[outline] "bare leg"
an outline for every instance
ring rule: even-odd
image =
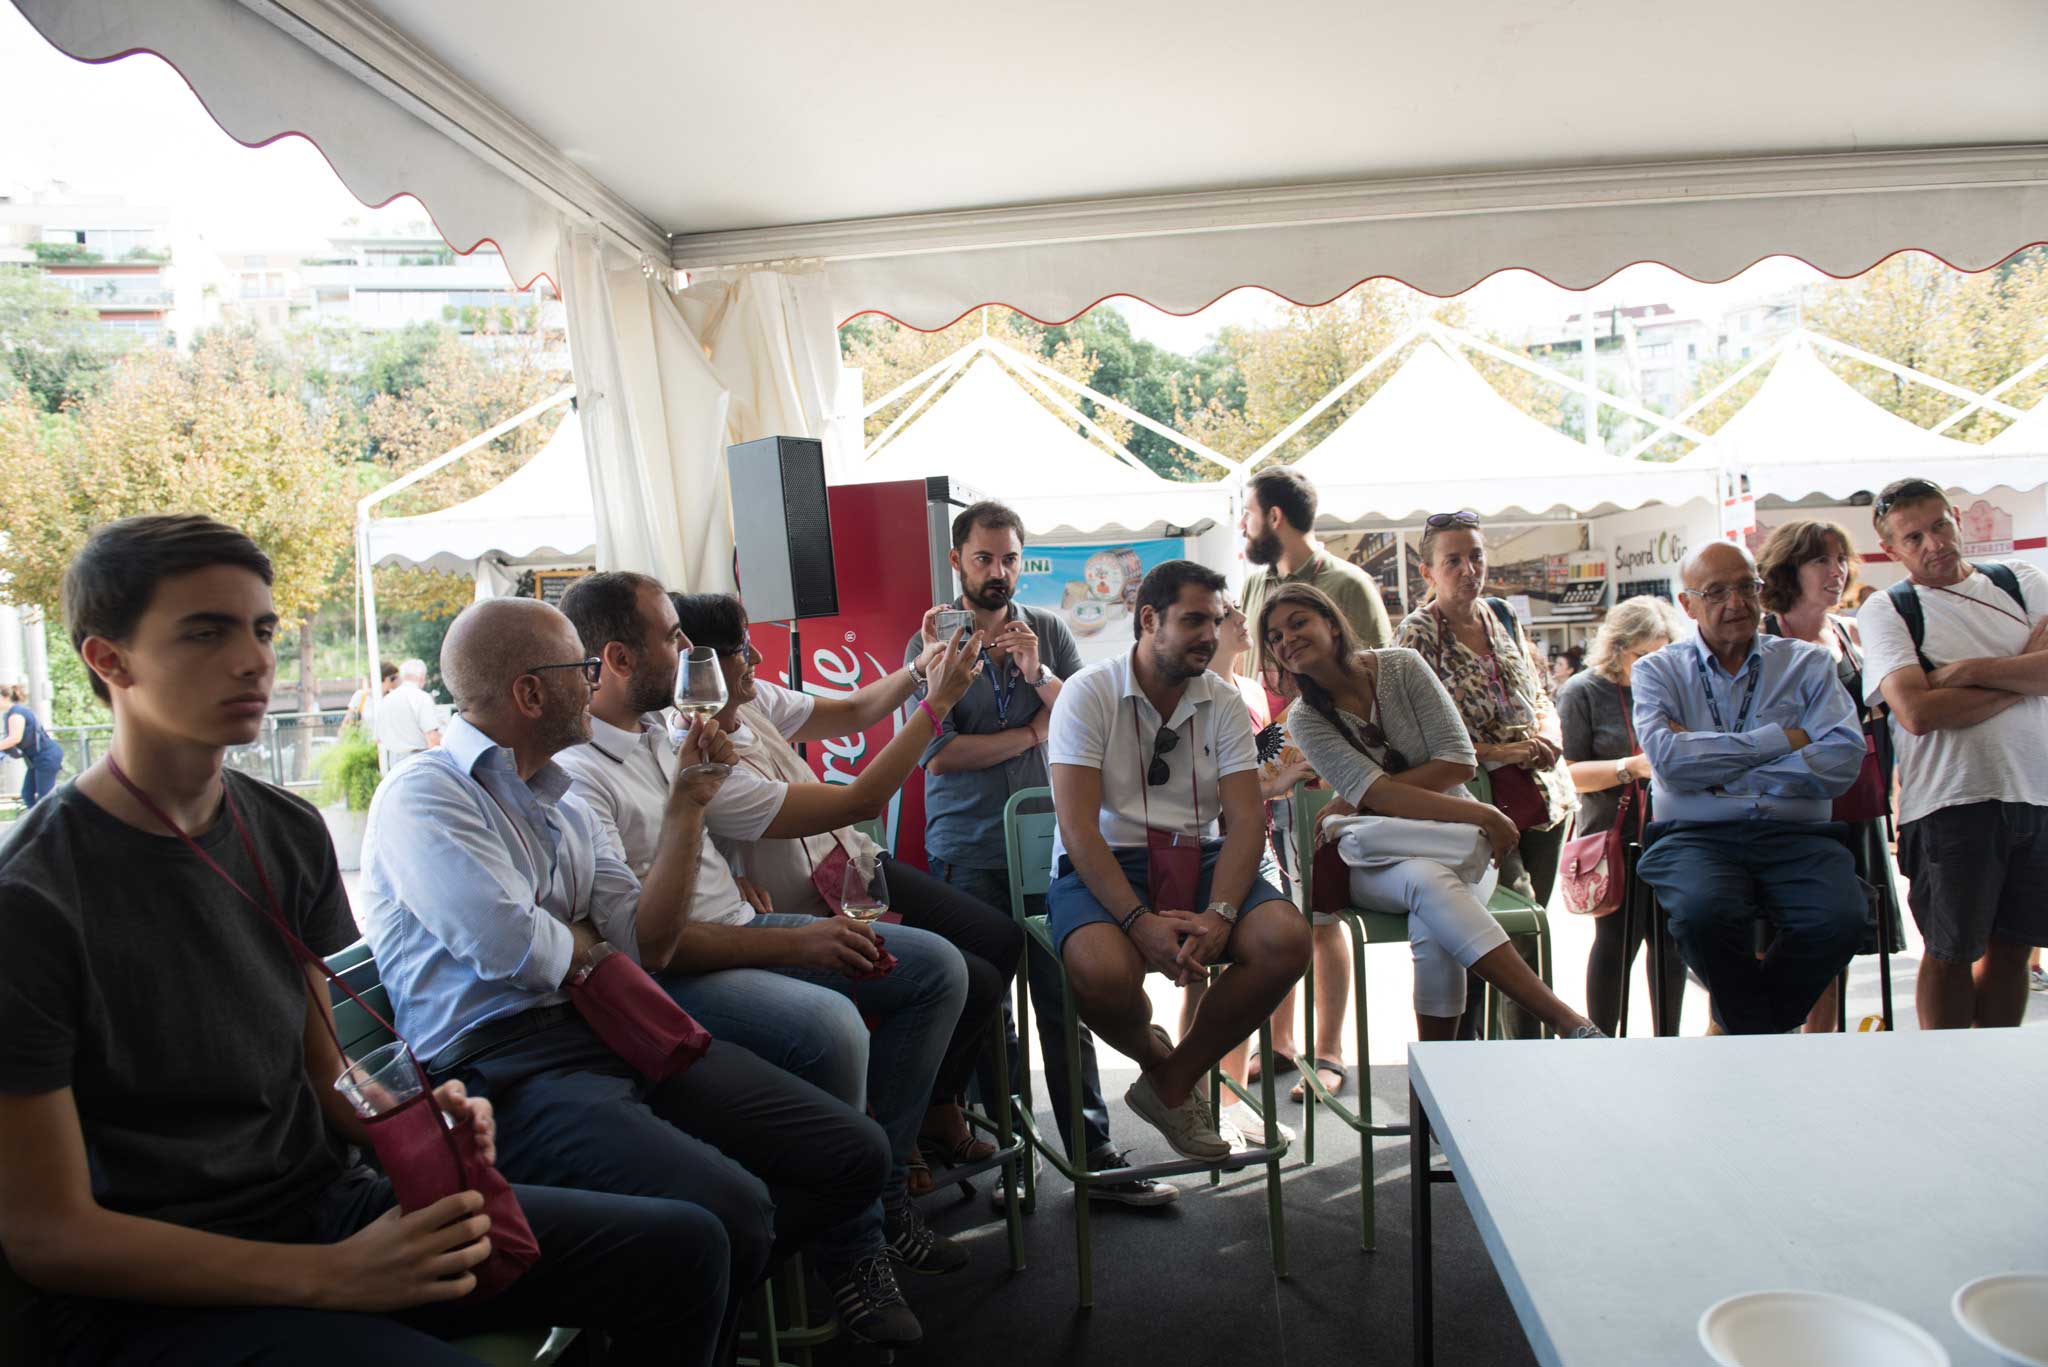
[[[1966,1029],[1972,1025],[1976,1014],[1976,987],[1971,964],[1950,962],[1928,954],[1923,956],[1917,975],[1915,1000],[1919,1029]]]
[[[1334,924],[1313,927],[1317,1023],[1315,1056],[1337,1061],[1342,1061],[1347,1017],[1351,1005],[1350,955],[1343,925]]]
[[[1803,1029],[1803,1034],[1834,1033],[1837,1027],[1838,1003],[1840,988],[1839,979],[1830,982],[1808,1014]]]
[[[1168,1107],[1180,1104],[1202,1081],[1208,1069],[1253,1034],[1305,970],[1311,949],[1306,920],[1288,903],[1272,900],[1246,911],[1231,934],[1227,950],[1234,962],[1205,993],[1182,1041],[1162,1062],[1144,1067],[1156,1094]],[[1123,1046],[1105,1030],[1104,1034],[1117,1048]]]
[[[1297,995],[1298,987],[1290,987],[1279,1005],[1270,1017],[1271,1035],[1275,1057],[1290,1057],[1299,1051],[1296,1042]],[[1319,978],[1322,972],[1322,964],[1318,958],[1317,969]]]
[[[1197,979],[1184,989],[1178,1029],[1179,1036],[1184,1039],[1191,1028],[1200,1004],[1208,986],[1207,979]],[[1222,1058],[1218,1066],[1222,1072],[1241,1085],[1247,1085],[1250,1043],[1248,1039],[1241,1042]]]
[[[1980,1028],[2000,1028],[2020,1026],[2025,1014],[2028,996],[2027,963],[2031,946],[1993,939],[1986,953],[1973,967],[1974,1001],[1973,1023]]]
[[[1552,992],[1522,958],[1512,943],[1502,943],[1470,964],[1472,971],[1530,1012],[1559,1035],[1569,1035],[1574,1029],[1592,1024]]]
[[[1095,1034],[1148,1071],[1167,1058],[1167,1050],[1151,1032],[1151,1004],[1144,990],[1145,961],[1124,933],[1113,924],[1091,922],[1070,933],[1061,950],[1078,1014]]]
[[[1418,1039],[1423,1042],[1436,1041],[1445,1041],[1454,1039],[1460,1017],[1444,1017],[1430,1016],[1416,1013]]]

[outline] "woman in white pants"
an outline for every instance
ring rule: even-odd
[[[1301,696],[1287,718],[1289,735],[1336,795],[1324,816],[1363,812],[1392,817],[1471,825],[1485,833],[1495,859],[1515,848],[1520,834],[1501,810],[1461,794],[1477,763],[1468,734],[1448,693],[1419,654],[1406,648],[1363,649],[1335,604],[1313,587],[1290,583],[1263,603],[1257,630],[1271,656],[1295,676]],[[1443,863],[1418,858],[1351,872],[1351,901],[1364,909],[1409,915],[1418,1034],[1422,1040],[1451,1039],[1465,1005],[1467,967],[1566,1038],[1601,1038],[1603,1033],[1554,994],[1516,953],[1474,887]]]

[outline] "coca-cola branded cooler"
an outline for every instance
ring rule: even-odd
[[[849,693],[902,668],[906,643],[932,604],[952,598],[956,591],[948,558],[951,517],[974,496],[943,478],[832,486],[827,492],[839,614],[797,622],[802,681],[789,678],[789,623],[753,622],[751,639],[764,660],[760,668],[771,680],[824,697]],[[864,733],[808,744],[805,756],[824,782],[848,784],[895,734],[901,714],[883,719]],[[922,771],[917,770],[889,807],[887,845],[903,861],[925,868]]]

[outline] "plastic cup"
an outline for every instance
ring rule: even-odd
[[[393,1042],[377,1049],[351,1064],[334,1082],[335,1089],[343,1094],[360,1116],[366,1120],[389,1114],[421,1094],[423,1087],[419,1071],[403,1042]]]

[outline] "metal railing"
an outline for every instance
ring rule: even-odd
[[[322,749],[338,741],[345,711],[335,709],[315,712],[270,714],[265,717],[260,735],[254,742],[228,750],[226,763],[240,771],[292,790],[310,790],[318,787],[317,760]],[[64,748],[65,756],[59,779],[68,780],[92,765],[109,743],[114,729],[111,723],[88,726],[56,727],[49,729]]]

